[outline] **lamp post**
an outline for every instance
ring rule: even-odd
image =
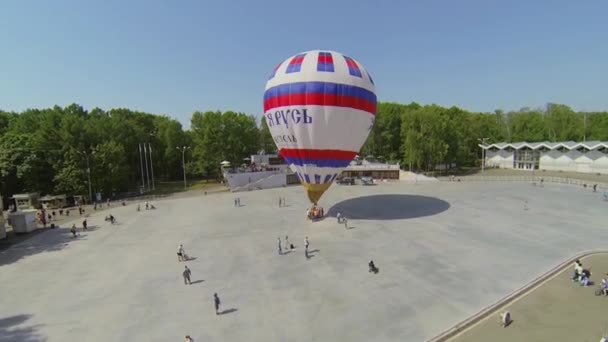
[[[191,147],[187,146],[183,146],[180,148],[181,147],[176,147],[177,150],[181,150],[182,154],[182,163],[183,171],[184,185],[184,189],[188,188],[187,187],[186,175],[185,164],[185,152]]]
[[[150,184],[150,179],[148,165],[147,150],[145,142],[144,144],[143,142],[144,156],[145,165],[147,182],[148,191],[152,190],[151,189]]]
[[[77,151],[79,154],[84,155],[86,160],[87,166],[88,181],[89,193],[89,198],[91,204],[93,201],[92,193],[91,176],[91,172],[89,160],[89,154],[85,151]],[[93,152],[90,154],[94,154],[94,150]]]
[[[482,162],[481,166],[482,172],[483,173],[485,169],[485,149],[486,141],[489,139],[487,138],[478,138],[482,145]]]

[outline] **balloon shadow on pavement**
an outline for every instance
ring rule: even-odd
[[[46,341],[46,338],[38,332],[43,325],[29,325],[23,324],[32,317],[32,315],[26,314],[21,314],[16,316],[4,317],[0,317],[0,341],[39,342]]]
[[[433,197],[417,195],[391,194],[385,195],[374,195],[358,197],[345,200],[334,204],[328,211],[325,216],[336,217],[338,213],[349,220],[353,219],[358,220],[394,220],[414,218],[435,215],[447,210],[450,208],[450,204],[443,200]]]

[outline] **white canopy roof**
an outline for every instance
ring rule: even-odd
[[[580,142],[567,141],[563,142],[526,142],[508,143],[482,144],[477,145],[485,150],[495,148],[500,150],[509,148],[516,149],[528,148],[534,150],[544,148],[551,150],[563,148],[570,150],[575,150],[581,147],[592,150],[603,148],[608,148],[608,141],[592,141]]]

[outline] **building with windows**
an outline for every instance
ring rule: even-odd
[[[481,144],[479,146],[483,151],[484,166],[511,169],[565,171],[587,173],[595,173],[608,174],[608,141],[598,141],[576,142],[568,141],[566,142],[541,142],[531,143],[527,142],[511,143]]]
[[[280,187],[300,183],[300,179],[290,168],[286,161],[279,154],[269,154],[261,153],[247,158],[243,164],[239,166],[228,166],[222,168],[223,175],[226,182],[231,191],[247,191],[257,189],[263,189]],[[358,157],[350,163],[342,173],[340,177],[351,177],[356,178],[369,177],[379,180],[399,180],[402,173],[399,164],[393,164],[378,162],[374,160],[360,159]]]

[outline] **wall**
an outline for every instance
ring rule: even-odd
[[[565,171],[587,173],[599,173],[608,174],[608,156],[598,151],[590,151],[586,153],[582,153],[578,151],[568,151],[566,153],[554,150],[554,151],[545,152],[541,153],[540,166],[540,170]]]
[[[500,150],[494,151],[486,150],[486,166],[489,167],[496,166],[500,168],[512,169],[513,167],[514,154],[513,151]]]
[[[264,189],[280,187],[286,185],[286,173],[269,171],[267,172],[241,173],[225,174],[229,186],[232,192],[241,191],[245,191],[259,189]]]

